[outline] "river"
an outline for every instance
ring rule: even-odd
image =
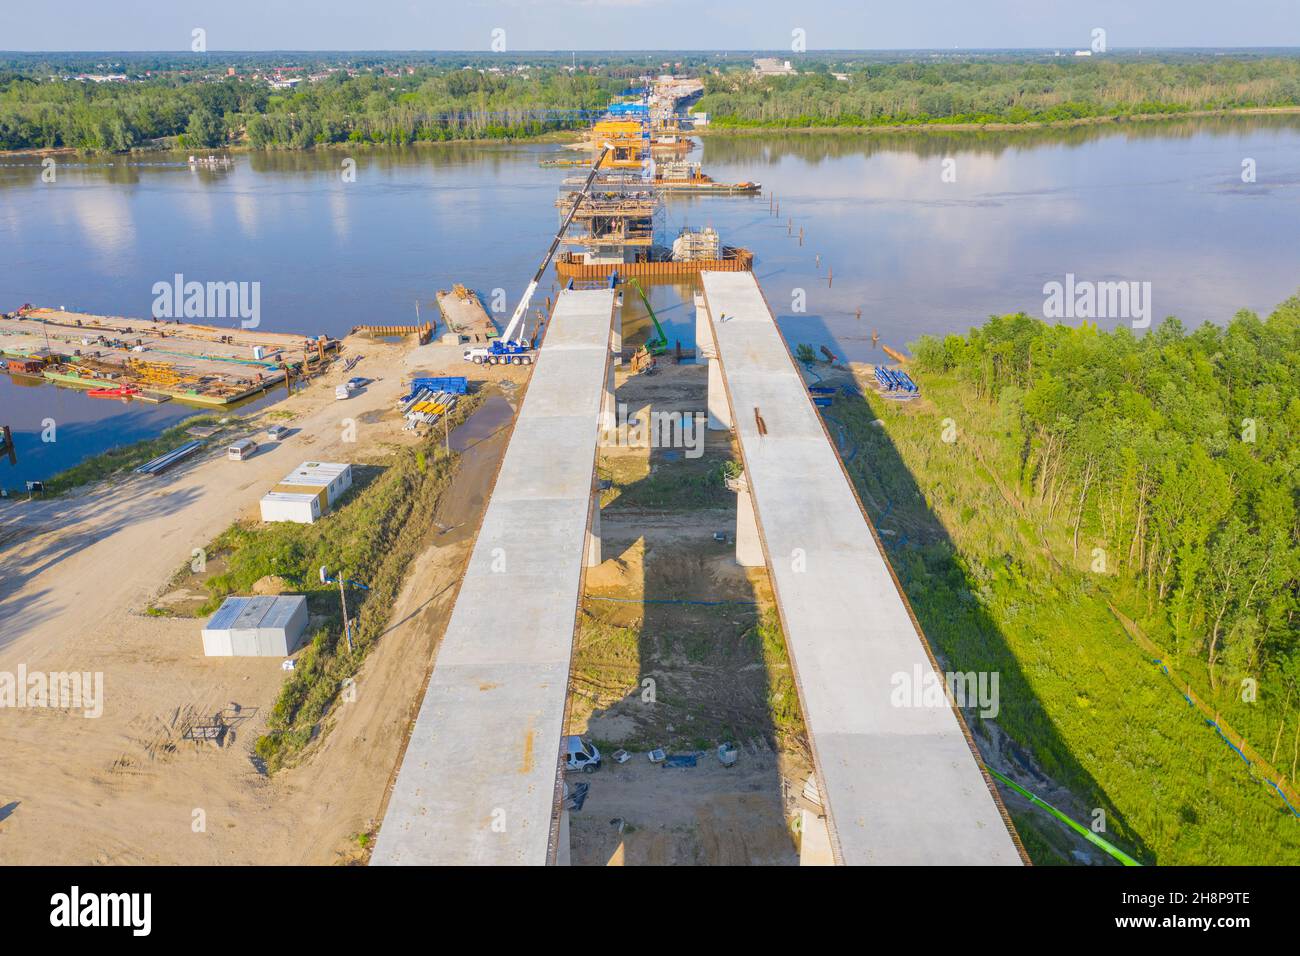
[[[693,155],[716,180],[760,180],[763,196],[669,196],[658,226],[668,241],[683,226],[715,225],[725,242],[753,249],[757,275],[789,341],[827,347],[844,358],[871,360],[871,333],[899,348],[921,335],[964,331],[996,312],[1043,314],[1045,282],[1078,280],[1149,283],[1152,316],[1177,315],[1187,326],[1226,321],[1240,308],[1264,313],[1300,288],[1300,118],[1260,116],[989,133],[708,135]],[[538,160],[567,154],[551,143],[453,145],[381,150],[235,154],[232,167],[192,170],[178,154],[59,159],[54,182],[44,182],[36,156],[0,157],[0,310],[31,303],[113,315],[149,315],[154,284],[180,273],[188,280],[260,282],[262,329],[341,335],[356,323],[404,323],[437,314],[432,292],[460,281],[489,298],[500,287],[511,309],[559,221],[554,202],[559,181],[576,170],[541,167]],[[20,387],[0,375],[0,421],[16,431],[19,465],[0,464],[0,486],[17,487],[108,447],[153,433],[190,411],[177,405],[122,407],[49,386]],[[694,344],[688,285],[652,285],[652,301],[672,340]],[[58,443],[39,440],[47,417],[59,422]],[[1242,181],[1248,159],[1255,181]],[[1100,319],[1107,328],[1130,320]]]

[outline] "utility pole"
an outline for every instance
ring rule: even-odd
[[[343,577],[340,574],[338,581],[343,617],[343,622],[345,637],[350,655],[353,650],[350,634],[350,625],[348,617]]]
[[[321,583],[337,583],[339,587],[343,619],[344,633],[350,655],[353,650],[350,632],[350,622],[347,610],[345,591],[345,580],[341,570],[336,579],[330,578],[326,567],[322,565],[319,570],[319,575]],[[352,585],[369,591],[369,587],[357,581],[347,581]]]

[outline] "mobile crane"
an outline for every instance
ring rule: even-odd
[[[526,289],[503,334],[485,346],[467,348],[463,354],[463,359],[479,364],[531,364],[534,359],[534,347],[524,336],[524,319],[532,298],[562,239],[588,192],[604,160],[613,147],[606,142],[564,220],[552,241],[539,267]]]

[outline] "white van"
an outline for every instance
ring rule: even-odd
[[[258,445],[252,439],[241,439],[230,445],[227,450],[227,455],[228,459],[236,461],[242,461],[246,460],[254,454],[258,449]]]
[[[345,384],[336,386],[335,395],[335,400],[345,400],[351,397],[351,389]]]
[[[572,772],[580,771],[586,773],[594,773],[601,767],[601,754],[594,744],[585,743],[579,735],[565,736],[562,742],[562,754],[565,770]]]

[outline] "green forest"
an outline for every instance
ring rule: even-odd
[[[334,72],[316,82],[304,82],[292,89],[275,90],[264,80],[230,78],[199,81],[177,74],[124,83],[99,83],[71,80],[46,81],[29,75],[0,73],[0,150],[72,148],[90,151],[122,152],[173,136],[185,148],[213,148],[228,145],[298,149],[343,142],[395,145],[452,140],[516,138],[585,124],[586,111],[605,107],[626,81],[551,70],[526,75],[414,67],[400,74]]]
[[[923,338],[915,346],[920,369],[954,373],[995,406],[1018,452],[1020,492],[1042,510],[1045,523],[1064,522],[1074,558],[1084,566],[1125,579],[1143,598],[1147,615],[1159,614],[1174,653],[1203,659],[1213,686],[1276,669],[1300,675],[1300,300],[1292,297],[1265,320],[1243,311],[1224,327],[1207,323],[1190,334],[1172,317],[1142,338],[1123,328],[1104,334],[1094,326],[1049,325],[1023,315],[996,317],[964,337]]]
[[[816,63],[796,76],[759,78],[740,70],[705,77],[705,95],[693,109],[708,113],[712,127],[806,128],[950,124],[987,124],[1058,123],[1105,117],[1176,114],[1195,111],[1290,107],[1300,104],[1300,59],[1284,57],[1258,58],[1197,58],[1167,61],[1068,57],[1046,62],[982,60],[853,64],[837,80],[826,63]]]
[[[1086,822],[1101,809],[1107,838],[1146,864],[1294,863],[1300,856],[1300,467],[1300,298],[1292,298],[1263,320],[1250,313],[1189,332],[1172,318],[1146,334],[1051,325],[1023,315],[996,316],[966,335],[919,339],[909,368],[922,389],[919,399],[897,402],[867,389],[864,398],[840,395],[824,414],[924,633],[947,669],[999,672],[1001,708],[995,722],[968,713],[989,764],[1022,779],[1075,819]],[[1083,843],[1043,813],[1012,811],[1035,863],[1072,863]]]

